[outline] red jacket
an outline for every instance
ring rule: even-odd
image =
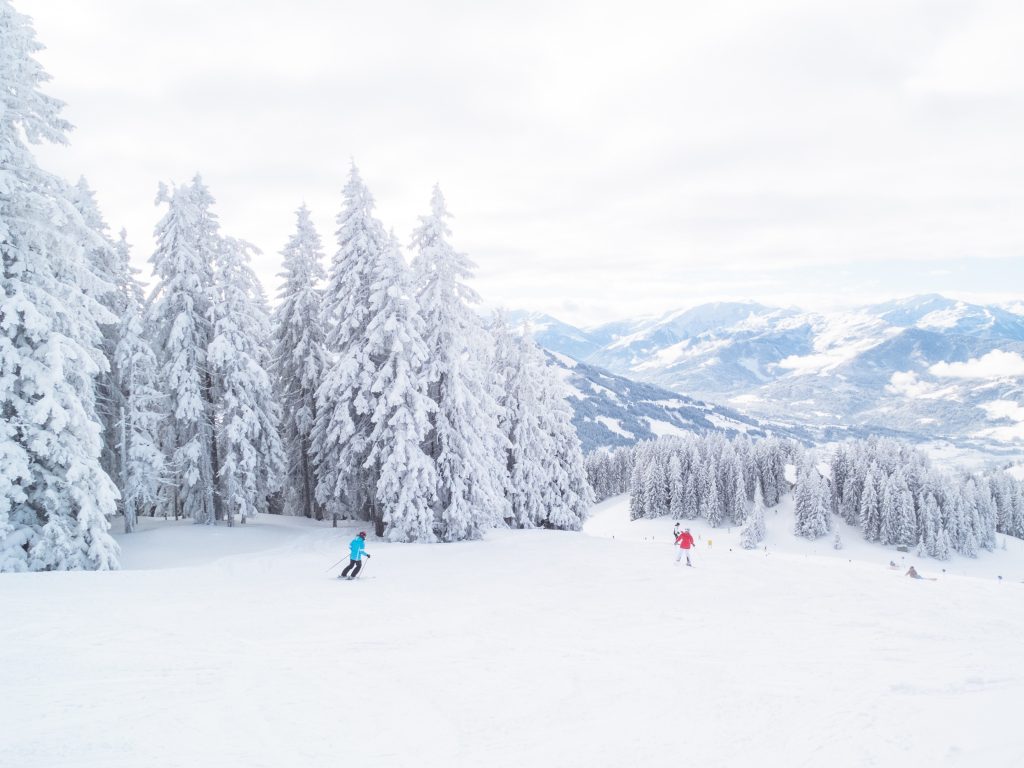
[[[689,549],[694,545],[694,540],[692,536],[689,532],[683,531],[676,538],[675,542],[681,549]]]

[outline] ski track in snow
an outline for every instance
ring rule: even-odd
[[[1015,728],[1024,691],[1024,560],[1023,541],[975,562],[953,561],[937,582],[915,582],[884,566],[894,551],[852,540],[837,554],[828,542],[799,542],[788,533],[790,510],[768,511],[768,552],[736,549],[737,533],[689,524],[699,538],[693,570],[672,564],[671,520],[629,522],[626,500],[622,496],[599,505],[584,534],[537,531],[494,531],[482,542],[424,546],[370,542],[365,582],[341,587],[324,569],[343,556],[354,529],[270,516],[231,530],[145,520],[146,530],[121,539],[127,570],[111,573],[6,574],[0,581],[0,680],[0,721],[5,725],[0,764],[22,768],[174,766],[679,766],[1016,766],[1024,764],[1024,744]],[[936,575],[939,564],[914,559],[925,575]],[[988,569],[1001,568],[1007,580],[999,584]]]

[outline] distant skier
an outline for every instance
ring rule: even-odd
[[[365,531],[361,531],[350,543],[350,562],[338,577],[339,579],[344,578],[355,578],[361,569],[363,555],[368,559],[372,556],[365,551],[365,539],[367,535]]]
[[[694,545],[694,540],[690,532],[689,528],[686,528],[676,536],[675,543],[677,547],[675,562],[679,563],[685,553],[686,565],[692,567],[690,552]]]
[[[674,526],[672,535],[674,541],[677,539],[681,532],[681,524],[677,521]]]
[[[912,578],[917,579],[923,579],[923,577],[918,573],[912,564],[909,569],[905,575]]]

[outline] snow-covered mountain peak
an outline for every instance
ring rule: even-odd
[[[1016,374],[1015,355],[1024,355],[1024,316],[1004,306],[973,304],[934,293],[836,311],[809,312],[748,302],[718,302],[670,312],[655,318],[619,321],[586,331],[561,325],[556,332],[537,332],[538,340],[547,347],[621,375],[709,401],[734,404],[759,418],[817,427],[881,431],[921,439],[950,438],[964,446],[997,451],[1024,450],[1024,419],[1016,421],[1017,409],[983,407],[987,402],[1010,402],[1024,407],[1024,375]]]

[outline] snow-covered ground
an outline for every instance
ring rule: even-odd
[[[268,517],[232,530],[146,520],[143,531],[121,539],[126,569],[120,572],[11,574],[0,577],[0,720],[3,730],[0,764],[22,768],[176,766],[679,766],[1015,766],[1024,764],[1024,742],[1015,728],[1024,694],[1024,553],[1021,541],[973,562],[919,563],[936,581],[913,581],[886,567],[890,551],[858,542],[851,531],[841,552],[790,537],[791,511],[768,512],[768,552],[736,549],[736,534],[690,526],[700,538],[693,570],[672,564],[669,520],[629,522],[624,497],[599,504],[584,534],[537,531],[492,533],[482,542],[430,546],[371,543],[365,581],[339,582],[324,570],[343,555],[352,532],[302,520]]]

